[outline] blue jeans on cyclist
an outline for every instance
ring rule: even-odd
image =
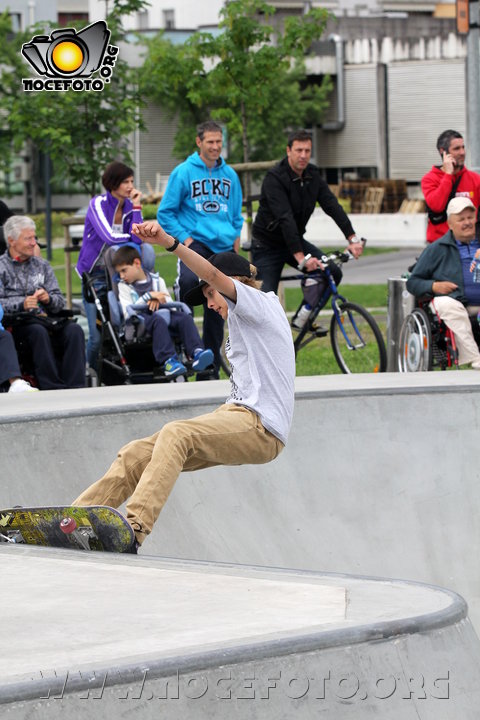
[[[258,273],[258,279],[262,281],[262,291],[267,292],[272,291],[277,293],[281,275],[285,264],[297,269],[297,262],[294,257],[290,254],[285,246],[281,247],[276,247],[268,245],[255,238],[252,238],[251,254],[253,264],[257,267]],[[302,248],[305,255],[309,254],[320,259],[323,254],[322,250],[305,240],[302,240]],[[330,268],[334,279],[337,284],[341,283],[342,275],[342,270],[336,265]]]

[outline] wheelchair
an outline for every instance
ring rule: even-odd
[[[414,309],[404,320],[401,327],[398,346],[398,372],[416,372],[429,371],[438,368],[442,370],[449,368],[458,369],[458,354],[454,334],[439,317],[435,310],[430,307],[431,297],[417,298],[417,305]],[[480,347],[480,330],[477,318],[471,317],[473,335]]]
[[[87,273],[82,276],[97,310],[97,319],[101,335],[101,342],[97,368],[98,385],[140,384],[149,383],[183,382],[196,373],[192,368],[192,361],[188,358],[178,336],[173,338],[176,352],[179,359],[185,366],[187,370],[186,374],[173,378],[165,376],[163,369],[154,359],[151,336],[145,335],[142,319],[135,316],[126,323],[118,297],[118,278],[113,267],[113,259],[116,248],[112,247],[107,250],[104,257],[105,261],[108,291],[106,297],[99,297]],[[142,264],[146,271],[154,271],[155,253],[152,245],[142,244]],[[160,311],[168,322],[170,312],[186,312],[191,314],[191,310],[186,304],[178,302],[164,303]]]
[[[23,324],[29,324],[32,320],[32,314],[27,311],[19,311],[15,313],[5,313],[2,320],[5,330],[13,336],[22,378],[28,382],[33,388],[38,388],[38,383],[35,374],[35,367],[32,347],[30,345],[28,341],[22,338],[15,337],[15,328]],[[75,315],[78,314],[74,310],[64,309],[54,315],[44,319],[43,324],[45,324],[50,334],[54,355],[57,362],[60,366],[63,348],[57,339],[55,331],[56,326],[61,327],[68,322],[77,322]],[[84,385],[91,386],[91,379],[87,371]],[[8,392],[8,386],[5,382],[0,389],[0,392]]]

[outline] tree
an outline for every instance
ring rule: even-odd
[[[175,155],[182,158],[191,151],[195,125],[209,116],[225,124],[228,130],[230,161],[246,161],[279,157],[284,150],[286,129],[319,123],[328,104],[327,96],[331,89],[329,77],[317,85],[307,84],[304,60],[312,41],[322,35],[327,17],[327,11],[314,9],[303,15],[286,19],[282,30],[277,31],[267,22],[276,10],[262,0],[230,0],[221,11],[218,35],[200,32],[193,34],[183,46],[175,46],[160,35],[147,42],[148,52],[143,70],[141,85],[145,95],[156,101],[172,115],[177,115],[179,125],[174,148]]]
[[[99,177],[104,166],[114,158],[131,161],[127,140],[132,131],[142,125],[140,109],[144,104],[136,82],[136,72],[118,57],[110,81],[101,92],[87,91],[53,91],[23,92],[21,79],[29,76],[29,69],[20,53],[22,44],[29,41],[34,34],[48,34],[49,30],[42,23],[25,32],[13,35],[9,16],[5,13],[0,19],[0,111],[4,116],[4,133],[0,138],[2,169],[7,170],[11,163],[12,149],[18,152],[26,142],[32,142],[42,152],[51,158],[54,176],[80,186],[90,195],[94,195],[99,185]],[[121,17],[147,5],[146,0],[114,0],[113,8],[107,19],[107,25],[112,34],[109,43],[116,46],[123,35]]]

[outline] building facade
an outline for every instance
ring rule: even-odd
[[[335,184],[344,179],[371,178],[403,178],[412,186],[418,185],[423,174],[438,160],[434,142],[441,131],[450,127],[466,133],[466,40],[456,32],[455,3],[394,0],[324,0],[320,2],[293,0],[270,0],[277,12],[269,21],[280,29],[287,15],[303,13],[311,7],[324,7],[331,13],[323,37],[314,44],[306,62],[310,82],[317,82],[328,73],[334,81],[330,107],[322,124],[312,129],[314,138],[314,158],[329,182]],[[195,0],[157,0],[144,10],[125,18],[125,28],[132,31],[131,42],[120,45],[121,57],[134,66],[142,66],[141,46],[133,43],[135,31],[150,35],[160,30],[175,43],[184,42],[195,30],[216,30],[223,0],[200,3]],[[166,117],[161,108],[150,103],[144,113],[146,131],[136,131],[131,139],[137,180],[143,191],[162,191],[171,171],[179,161],[171,155],[177,123]],[[19,29],[26,29],[34,22],[45,19],[55,27],[67,24],[79,14],[86,24],[105,18],[111,0],[90,0],[88,6],[76,0],[17,0],[12,16]],[[8,4],[0,0],[0,10]]]
[[[314,129],[314,157],[329,182],[337,183],[344,179],[367,178],[403,178],[412,186],[417,185],[423,175],[438,159],[435,143],[439,133],[450,126],[466,135],[466,40],[456,32],[455,5],[451,2],[406,2],[399,0],[325,0],[321,3],[271,0],[277,11],[269,21],[281,29],[285,17],[315,6],[324,7],[332,13],[322,39],[314,44],[306,63],[310,82],[317,82],[328,73],[334,81],[330,107],[322,124]],[[147,132],[141,133],[137,143],[140,178],[158,189],[177,161],[169,153],[175,130],[175,123],[165,118],[160,108],[149,107],[146,112]],[[199,21],[198,14],[191,19]],[[213,22],[213,16],[205,21]]]

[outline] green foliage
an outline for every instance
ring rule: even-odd
[[[64,227],[61,220],[71,215],[71,213],[63,212],[51,212],[51,232],[52,238],[64,238]],[[40,213],[38,214],[33,214],[29,215],[36,225],[36,231],[37,239],[38,237],[42,243],[46,236],[45,229],[45,213]]]
[[[0,161],[4,170],[8,170],[11,159],[12,149],[18,152],[26,143],[31,142],[42,152],[50,155],[55,179],[68,179],[70,183],[77,184],[91,196],[97,191],[102,168],[113,159],[119,159],[131,164],[131,158],[126,139],[134,128],[143,127],[140,110],[144,103],[136,83],[137,71],[118,58],[110,81],[101,92],[49,91],[27,92],[22,90],[21,78],[30,76],[30,69],[23,60],[20,51],[23,43],[28,42],[34,34],[49,34],[51,29],[41,22],[26,32],[13,35],[9,16],[6,12],[0,18],[0,111],[5,114],[3,133],[0,137]],[[107,18],[107,24],[112,33],[109,44],[116,45],[122,37],[121,17],[147,5],[146,0],[114,0],[113,10]]]
[[[158,204],[147,204],[147,203],[142,205],[142,216],[144,220],[156,220],[156,217],[158,208]]]
[[[175,46],[160,35],[146,42],[148,51],[141,82],[144,94],[155,100],[172,115],[178,116],[179,128],[175,141],[174,154],[181,159],[194,150],[195,125],[210,116],[227,126],[229,139],[229,161],[233,162],[280,157],[285,149],[285,131],[319,122],[327,106],[331,83],[328,77],[319,85],[306,85],[304,58],[313,40],[322,34],[327,16],[326,10],[314,9],[299,17],[286,19],[283,32],[278,32],[266,22],[275,12],[274,8],[261,0],[231,0],[222,8],[218,35],[200,32],[193,34],[185,45]]]

